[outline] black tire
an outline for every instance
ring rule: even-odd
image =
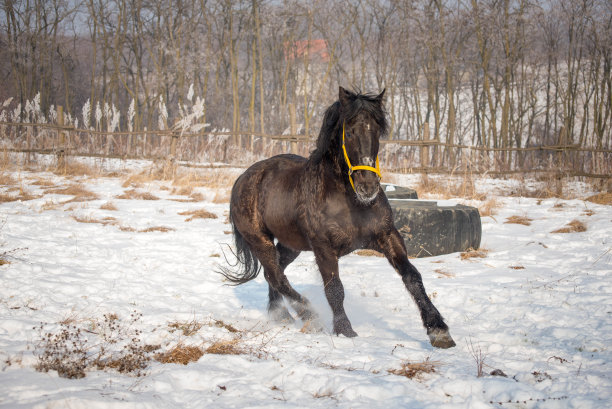
[[[389,200],[394,199],[418,199],[416,191],[410,188],[385,183],[381,183],[382,188],[386,195]]]
[[[404,239],[409,257],[427,257],[479,248],[482,232],[480,215],[477,208],[458,204],[453,206],[438,206],[437,202],[429,201],[401,200],[390,199],[390,203],[393,211],[395,225]]]

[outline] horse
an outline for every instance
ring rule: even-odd
[[[391,207],[380,185],[381,176],[378,158],[380,138],[388,132],[388,126],[384,104],[384,89],[379,95],[351,92],[339,86],[339,99],[326,109],[316,146],[308,158],[290,154],[281,154],[255,163],[236,179],[231,192],[229,217],[232,227],[235,244],[236,268],[222,266],[219,272],[233,285],[245,283],[257,277],[262,267],[268,286],[268,311],[272,319],[283,322],[294,322],[293,317],[284,302],[283,297],[301,320],[319,332],[324,329],[309,301],[292,287],[283,271],[303,251],[313,251],[323,282],[325,295],[333,314],[333,333],[350,337],[357,336],[344,309],[344,289],[339,274],[338,259],[358,249],[372,249],[384,254],[388,261],[397,272],[417,305],[431,344],[439,349],[456,346],[441,315],[426,293],[420,273],[408,260],[404,242],[394,225]]]

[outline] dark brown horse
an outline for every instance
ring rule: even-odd
[[[294,155],[280,155],[255,163],[240,176],[233,186],[230,205],[230,218],[233,228],[239,272],[223,267],[221,273],[234,284],[240,284],[256,278],[262,265],[269,288],[269,313],[275,320],[294,321],[283,301],[283,296],[302,320],[312,322],[317,330],[322,328],[308,300],[297,292],[290,284],[283,270],[303,251],[313,251],[323,280],[325,293],[333,314],[333,331],[351,338],[356,335],[343,307],[344,289],[339,276],[338,258],[358,249],[372,249],[383,253],[398,273],[419,308],[422,320],[433,347],[448,348],[455,345],[440,314],[426,294],[420,274],[408,260],[403,240],[394,225],[390,206],[379,184],[378,154],[380,137],[386,134],[388,126],[383,105],[384,90],[380,95],[355,94],[340,87],[338,100],[326,110],[316,148],[308,159]]]

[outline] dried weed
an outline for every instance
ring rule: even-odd
[[[171,363],[176,363],[186,365],[191,362],[197,362],[204,354],[201,348],[196,346],[187,346],[180,343],[167,352],[156,354],[155,358],[158,362],[166,364]]]
[[[142,192],[134,189],[127,190],[121,195],[116,196],[117,199],[132,200],[158,200],[160,198],[154,195],[149,192]]]
[[[461,260],[466,260],[474,258],[485,258],[487,255],[489,251],[488,249],[481,248],[479,249],[469,249],[465,252],[462,252],[460,255]]]
[[[114,203],[110,202],[106,202],[100,206],[100,209],[104,210],[113,211],[117,211],[118,209]]]
[[[566,233],[583,232],[587,231],[587,227],[584,223],[580,221],[575,219],[570,222],[565,226],[567,227],[560,228],[551,232],[552,233]]]
[[[367,249],[356,250],[355,253],[357,255],[367,257],[386,257],[381,253],[375,250]]]
[[[83,202],[95,200],[99,199],[98,195],[92,192],[87,189],[81,184],[73,184],[66,187],[60,188],[51,188],[45,190],[45,194],[53,194],[73,196],[73,198],[63,203]]]
[[[504,223],[505,224],[518,224],[527,226],[531,225],[531,221],[533,221],[534,220],[529,218],[525,216],[522,216],[514,215],[509,217],[508,217]]]
[[[600,193],[590,196],[584,200],[594,203],[602,205],[612,205],[612,193],[610,192],[603,192],[605,193]]]
[[[426,374],[435,373],[437,368],[442,364],[437,361],[431,361],[428,359],[422,362],[403,362],[400,369],[391,369],[386,372],[399,376],[403,376],[410,379],[422,379],[423,375]]]
[[[198,218],[205,219],[216,219],[217,215],[208,211],[204,209],[197,209],[199,210],[195,210],[180,212],[177,214],[185,216],[190,216],[184,221],[188,222]]]

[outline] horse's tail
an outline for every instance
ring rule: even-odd
[[[229,281],[229,285],[239,285],[247,282],[257,277],[261,269],[261,267],[258,260],[253,253],[242,235],[231,220],[236,251],[230,249],[236,258],[236,263],[232,264],[226,259],[230,267],[219,266],[218,272],[222,275]]]

